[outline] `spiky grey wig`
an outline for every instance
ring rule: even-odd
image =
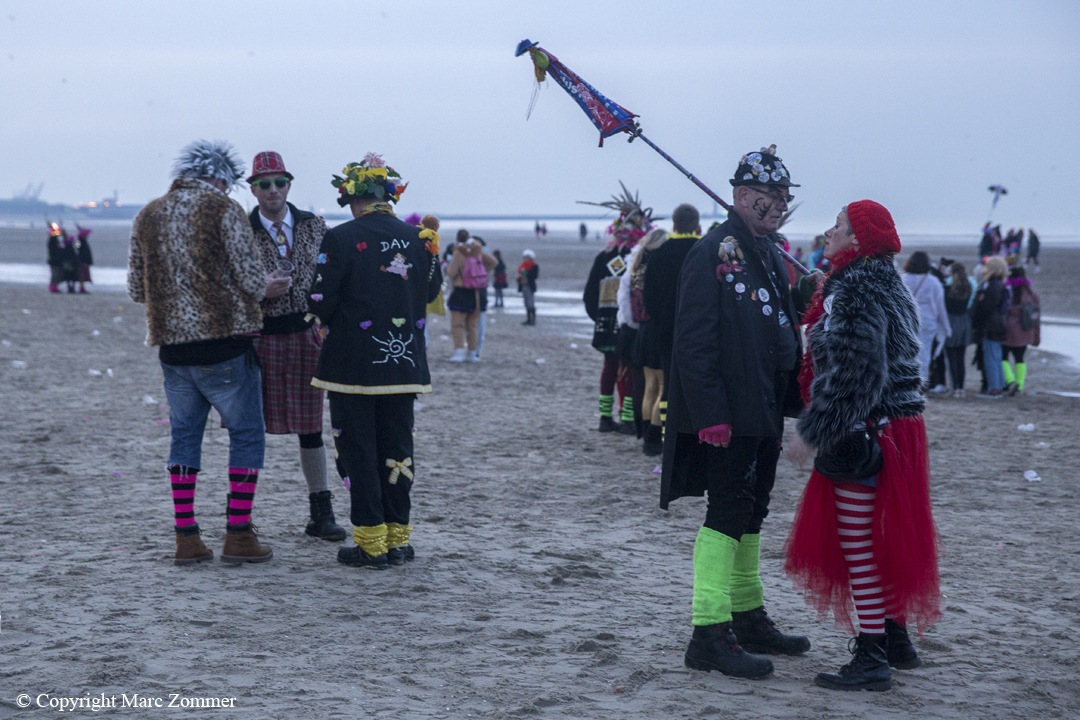
[[[177,178],[207,178],[223,180],[232,188],[244,174],[243,165],[231,144],[223,141],[214,141],[198,140],[184,147],[173,166],[173,176]]]

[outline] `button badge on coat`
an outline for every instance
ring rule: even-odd
[[[725,280],[730,283],[734,280],[734,275],[730,273],[729,273],[725,276]]]
[[[771,315],[773,311],[772,307],[769,305],[764,305],[762,309],[763,314],[767,316]]]
[[[758,295],[759,299],[763,302],[768,302],[770,299],[770,295],[767,289],[763,288],[758,291]]]
[[[735,284],[735,291],[740,294],[744,293],[745,291],[745,286],[744,284],[740,282]]]

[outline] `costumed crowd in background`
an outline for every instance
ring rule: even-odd
[[[75,287],[78,283],[78,293],[87,294],[86,284],[91,282],[90,266],[94,263],[89,241],[91,229],[77,226],[77,234],[73,237],[58,223],[53,222],[48,224],[47,261],[50,269],[49,292],[59,293],[61,283],[65,284],[69,294],[77,293]]]

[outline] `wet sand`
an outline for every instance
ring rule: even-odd
[[[774,677],[752,682],[685,670],[681,658],[690,632],[691,548],[705,510],[702,499],[679,499],[666,513],[657,507],[659,479],[633,439],[595,433],[600,355],[588,346],[589,327],[571,317],[540,317],[537,328],[525,328],[513,313],[490,313],[483,364],[449,365],[448,320],[432,320],[433,394],[418,399],[414,521],[417,561],[385,572],[355,570],[336,563],[336,545],[304,536],[308,504],[294,437],[270,436],[254,516],[276,559],[265,565],[176,567],[166,463],[170,433],[156,352],[146,347],[143,309],[115,291],[83,296],[49,295],[43,287],[0,283],[0,578],[0,718],[19,717],[15,695],[87,696],[234,697],[236,708],[213,710],[214,717],[415,717],[688,718],[1071,717],[1080,712],[1080,586],[1077,469],[1080,400],[1038,394],[997,401],[976,400],[977,374],[970,372],[967,399],[931,398],[927,411],[935,513],[945,550],[941,563],[944,616],[918,643],[924,667],[895,673],[895,689],[881,694],[830,693],[811,684],[815,672],[834,669],[848,658],[846,634],[818,620],[782,575],[780,550],[806,475],[781,459],[771,515],[765,524],[762,563],[769,612],[784,627],[809,634],[814,648],[801,658],[777,658]],[[515,266],[524,246],[537,250],[543,290],[580,291],[598,243],[517,236],[485,238]],[[213,419],[208,425],[195,510],[209,546],[219,555],[224,537],[227,435]],[[1036,284],[1046,314],[1080,315],[1069,290],[1080,266],[1080,251],[1046,248]],[[1080,391],[1080,369],[1059,356],[1032,351],[1029,389]],[[0,231],[0,262],[29,262],[44,254],[44,237],[24,260],[7,231]],[[124,245],[101,235],[94,248],[102,265],[122,265]],[[348,495],[333,477],[339,523],[347,525]],[[161,712],[119,707],[100,712],[121,717],[155,717]],[[1028,469],[1037,470],[1041,482],[1024,480]]]

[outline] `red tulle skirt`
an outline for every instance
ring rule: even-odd
[[[879,436],[885,464],[876,478],[876,496],[873,521],[873,549],[886,595],[886,615],[902,623],[915,623],[920,634],[940,617],[940,594],[937,556],[939,541],[931,510],[929,487],[929,460],[924,420],[919,416],[892,420]],[[837,624],[854,632],[852,617],[853,606],[847,569],[840,546],[832,481],[815,470],[811,475],[800,502],[785,548],[786,557],[785,570],[823,618],[831,612]]]

